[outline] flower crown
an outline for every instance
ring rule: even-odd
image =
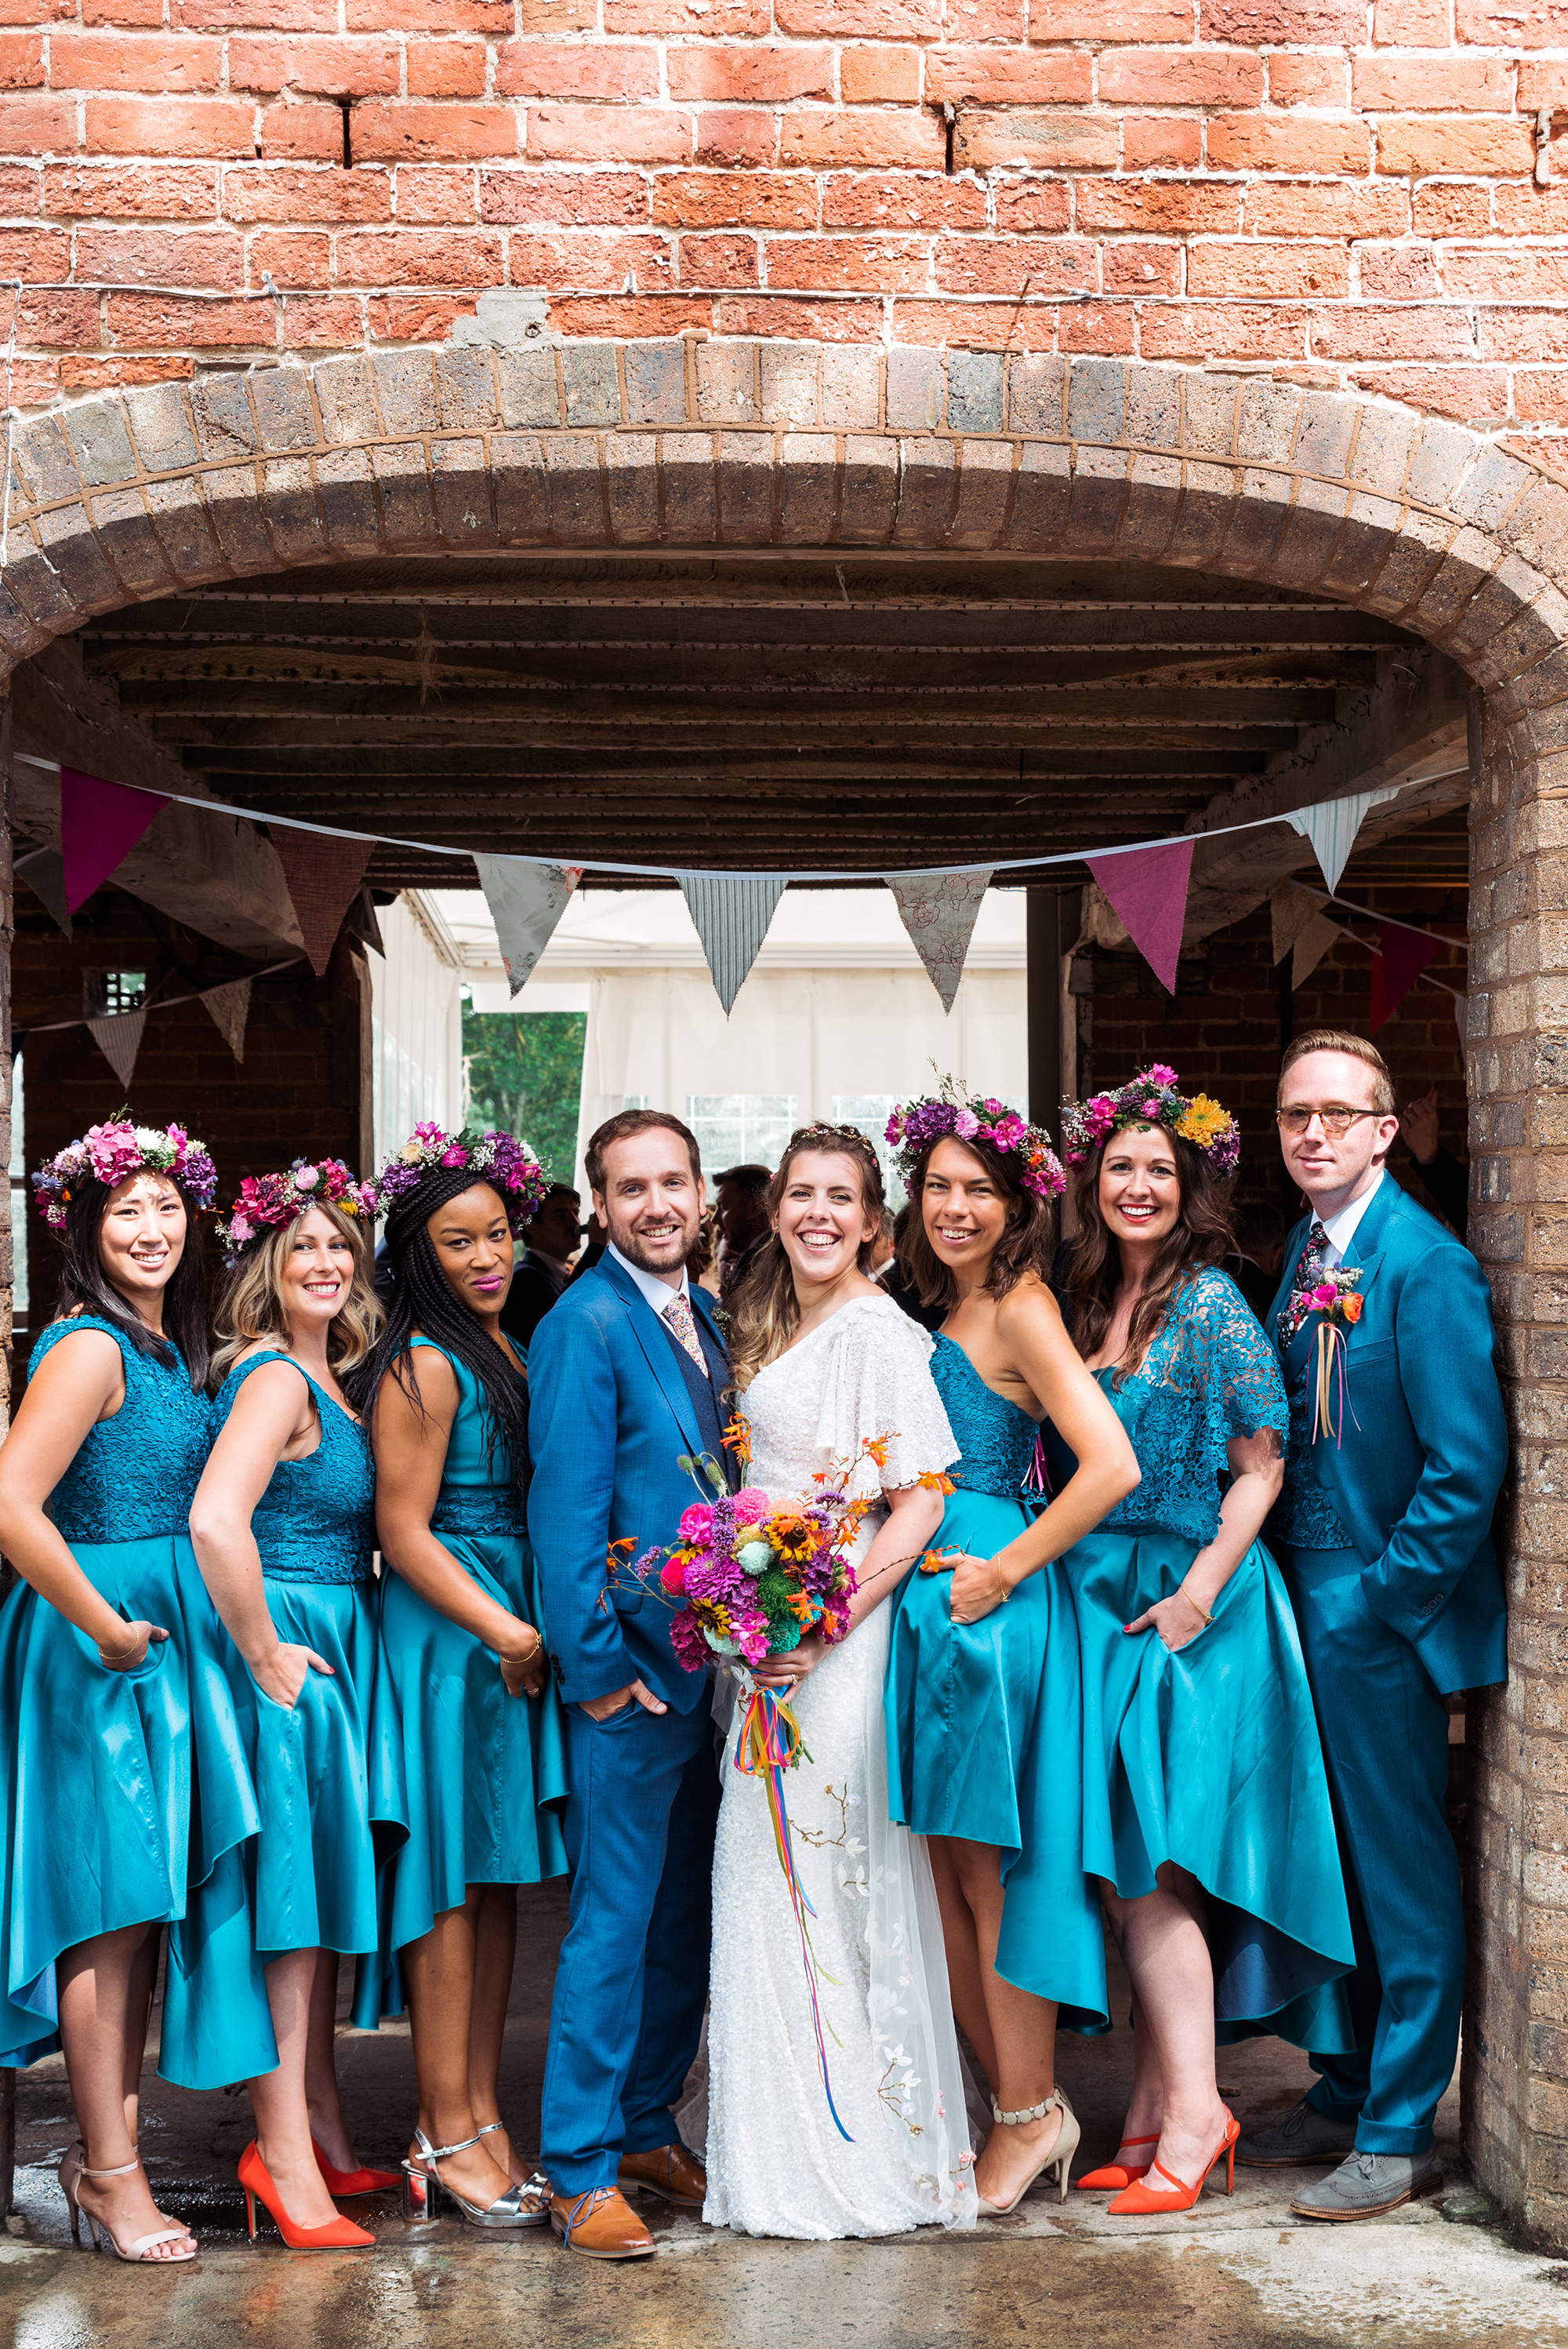
[[[948,1136],[965,1141],[979,1138],[1001,1153],[1022,1159],[1021,1186],[1042,1197],[1059,1195],[1066,1187],[1066,1176],[1047,1134],[992,1097],[961,1102],[954,1097],[951,1080],[945,1080],[941,1093],[895,1107],[889,1120],[885,1135],[906,1183],[912,1182],[920,1154],[929,1144]]]
[[[379,1212],[375,1186],[359,1181],[343,1162],[325,1158],[313,1161],[296,1159],[288,1170],[244,1178],[228,1220],[217,1226],[229,1269],[235,1268],[247,1249],[269,1229],[288,1225],[313,1206],[330,1205],[348,1216],[371,1220]]]
[[[63,1229],[74,1185],[91,1178],[112,1189],[136,1174],[146,1171],[167,1174],[188,1193],[200,1209],[211,1206],[219,1181],[213,1162],[202,1143],[191,1140],[182,1127],[171,1123],[166,1130],[135,1126],[124,1118],[92,1126],[85,1136],[72,1141],[31,1177],[41,1212],[53,1229]]]
[[[1157,1062],[1114,1092],[1098,1092],[1084,1102],[1064,1102],[1062,1112],[1065,1156],[1070,1164],[1079,1164],[1102,1147],[1112,1133],[1130,1127],[1162,1126],[1203,1152],[1218,1175],[1230,1175],[1239,1163],[1240,1135],[1234,1118],[1204,1092],[1186,1097],[1181,1091],[1175,1071]]]
[[[510,1229],[514,1238],[538,1210],[547,1188],[542,1168],[529,1146],[511,1134],[494,1129],[479,1132],[468,1126],[450,1135],[433,1122],[418,1124],[412,1136],[384,1165],[378,1185],[381,1212],[388,1214],[436,1168],[467,1170],[492,1184],[503,1197]]]

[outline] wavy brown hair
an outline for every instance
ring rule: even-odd
[[[1232,1202],[1233,1179],[1216,1174],[1202,1149],[1164,1129],[1181,1185],[1178,1222],[1156,1251],[1145,1286],[1134,1309],[1126,1349],[1114,1367],[1117,1386],[1140,1365],[1181,1289],[1197,1272],[1220,1264],[1234,1248]],[[1121,1269],[1119,1246],[1106,1225],[1098,1196],[1104,1152],[1096,1151],[1073,1172],[1072,1183],[1079,1231],[1067,1275],[1064,1310],[1076,1347],[1085,1361],[1097,1352],[1111,1322]]]
[[[347,1298],[328,1328],[327,1361],[340,1377],[366,1361],[384,1318],[370,1277],[366,1233],[358,1222],[325,1199],[313,1201],[286,1224],[273,1227],[250,1247],[225,1281],[215,1316],[218,1342],[212,1356],[211,1379],[216,1390],[238,1358],[258,1340],[267,1340],[289,1351],[289,1334],[283,1296],[282,1273],[300,1222],[314,1209],[325,1215],[351,1244],[355,1266]]]
[[[1008,1224],[991,1257],[985,1292],[995,1298],[1005,1296],[1030,1273],[1047,1279],[1054,1237],[1053,1202],[1022,1186],[1017,1158],[979,1137],[945,1135],[935,1138],[920,1152],[909,1182],[910,1213],[897,1252],[900,1266],[917,1290],[922,1306],[950,1311],[959,1299],[957,1278],[935,1252],[925,1231],[923,1203],[924,1184],[933,1154],[944,1143],[952,1143],[973,1157],[990,1177],[1008,1207]]]
[[[759,1371],[787,1348],[799,1327],[799,1310],[789,1259],[775,1229],[728,1301],[728,1348],[736,1391],[743,1392]],[[872,1145],[854,1129],[813,1124],[793,1133],[767,1193],[769,1213],[776,1220],[796,1158],[805,1154],[838,1155],[851,1161],[859,1172],[862,1206],[872,1234],[859,1248],[858,1268],[869,1277],[884,1205],[882,1167]]]

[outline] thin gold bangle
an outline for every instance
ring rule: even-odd
[[[993,1564],[996,1575],[1001,1603],[1005,1604],[1012,1595],[1011,1591],[1005,1582],[999,1565],[994,1559]]]
[[[514,1658],[511,1660],[521,1665],[531,1664],[541,1651],[542,1644],[542,1636],[537,1627],[531,1625],[527,1627],[533,1632],[534,1647],[525,1654]]]
[[[1179,1587],[1181,1594],[1188,1598],[1189,1602],[1200,1615],[1206,1628],[1212,1625],[1213,1615],[1207,1610],[1188,1588],[1185,1580]]]
[[[103,1643],[98,1643],[98,1651],[101,1662],[108,1666],[112,1666],[128,1661],[138,1653],[142,1643],[139,1641],[129,1644],[124,1650],[112,1651],[107,1651]]]

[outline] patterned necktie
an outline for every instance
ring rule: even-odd
[[[664,1309],[662,1317],[685,1350],[707,1378],[709,1374],[707,1365],[698,1337],[694,1314],[685,1293],[676,1292]]]
[[[1327,1267],[1328,1238],[1324,1225],[1315,1217],[1311,1225],[1307,1243],[1300,1258],[1291,1296],[1279,1319],[1279,1334],[1282,1346],[1290,1343],[1307,1318],[1309,1309],[1305,1301],[1308,1292],[1319,1284]]]

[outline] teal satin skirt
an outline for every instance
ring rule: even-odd
[[[562,1710],[552,1679],[539,1699],[513,1698],[505,1691],[495,1652],[436,1609],[394,1570],[384,1567],[377,1676],[371,1707],[371,1804],[405,1800],[408,1837],[386,1866],[381,1890],[380,1980],[374,1992],[366,1965],[356,1984],[354,2020],[364,2028],[406,2006],[397,1953],[428,1932],[440,1914],[463,1905],[468,1886],[529,1884],[566,1873],[565,1847],[556,1807],[565,1803],[566,1775]],[[522,1619],[541,1625],[530,1552],[517,1535],[439,1533],[438,1539],[490,1598]]]
[[[1000,1847],[1005,1898],[996,1969],[1008,1982],[1062,2006],[1065,2028],[1102,2028],[1108,2013],[1103,1930],[1098,1894],[1086,1874],[1081,1836],[1083,1733],[1078,1624],[1060,1563],[1054,1563],[1020,1584],[1009,1599],[975,1624],[954,1624],[950,1610],[951,1575],[912,1572],[894,1598],[885,1700],[891,1812],[915,1832]],[[951,1498],[933,1547],[991,1557],[1027,1527],[1030,1515],[1017,1500],[960,1491]]]
[[[110,1672],[99,1663],[95,1644],[24,1582],[15,1586],[0,1612],[0,2066],[21,2067],[57,2049],[55,1964],[62,1951],[113,1930],[179,1919],[186,1907],[192,1788],[189,1646],[173,1536],[155,1536],[127,1543],[75,1546],[72,1554],[94,1587],[126,1620],[146,1619],[170,1631],[135,1672]]]
[[[1176,1590],[1192,1564],[1193,1544],[1153,1525],[1091,1534],[1066,1555],[1083,1644],[1083,1864],[1128,1899],[1152,1892],[1159,1866],[1170,1860],[1189,1872],[1206,1893],[1221,2041],[1267,2031],[1329,2054],[1355,2044],[1343,1987],[1355,1958],[1326,1770],[1295,1617],[1280,1570],[1263,1544],[1254,1543],[1215,1601],[1212,1625],[1173,1653],[1152,1629],[1130,1637],[1122,1628]]]
[[[211,1709],[233,1721],[237,1764],[248,1782],[258,1824],[248,1837],[229,1846],[190,1895],[184,1919],[170,1930],[160,2071],[188,2088],[218,2086],[273,2070],[278,2063],[263,1972],[268,1959],[301,1948],[369,1954],[377,1949],[377,1872],[407,1832],[399,1788],[382,1775],[373,1805],[369,1781],[369,1702],[377,1665],[377,1585],[308,1583],[263,1578],[267,1604],[281,1640],[314,1649],[333,1669],[329,1675],[310,1670],[294,1706],[287,1709],[263,1693],[219,1624],[203,1658]]]

